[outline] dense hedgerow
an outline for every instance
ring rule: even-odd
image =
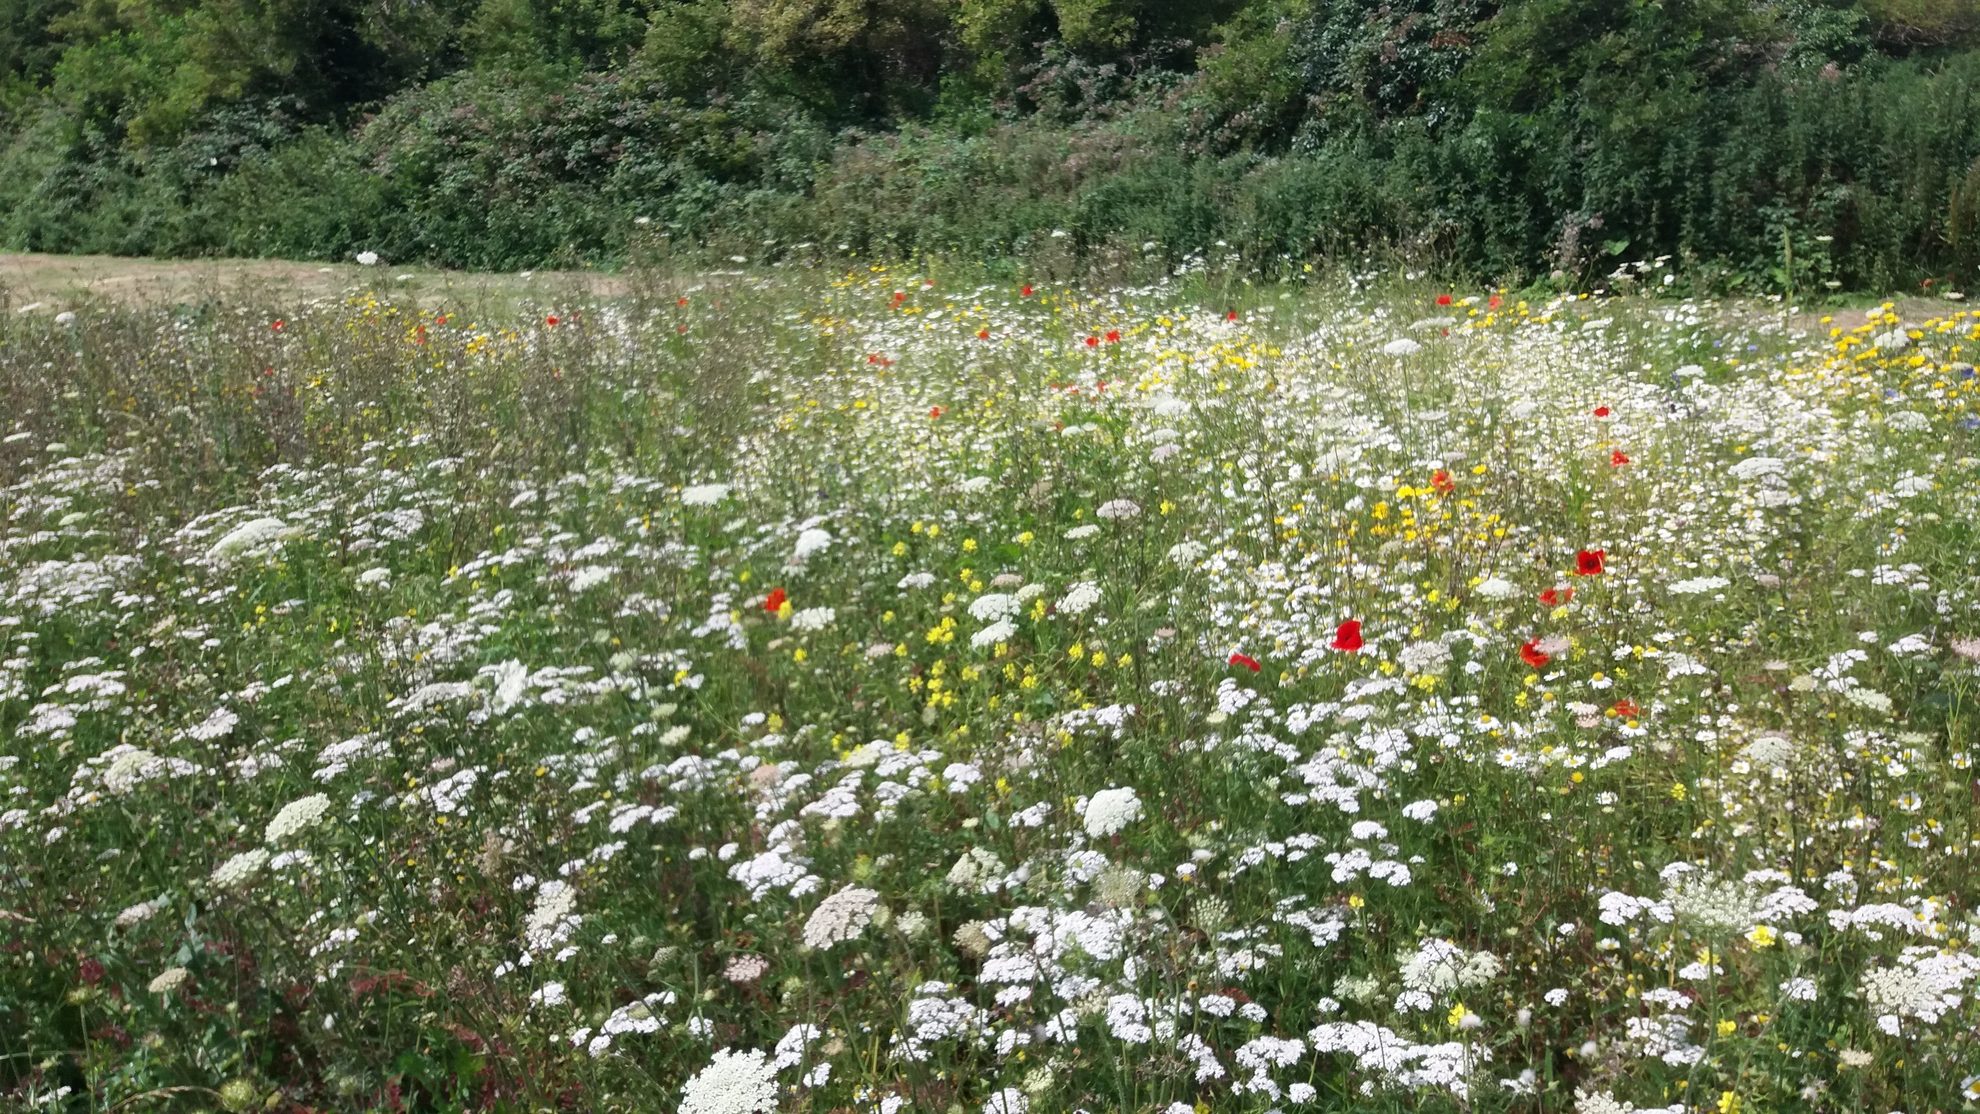
[[[821,0],[488,0],[397,8],[272,2],[255,18],[229,0],[204,0],[168,14],[141,2],[84,14],[69,0],[37,0],[0,44],[0,245],[41,250],[346,258],[356,250],[459,267],[614,265],[649,255],[662,232],[669,254],[803,258],[825,245],[896,260],[940,252],[985,261],[1028,255],[1056,230],[1070,234],[1071,262],[1107,276],[1128,256],[1175,261],[1229,243],[1261,270],[1388,247],[1459,273],[1522,280],[1558,272],[1577,281],[1638,257],[1678,257],[1692,280],[1778,293],[1830,281],[1857,288],[1908,287],[1927,278],[1969,283],[1980,263],[1980,56],[1960,7],[1909,0],[1690,0],[1659,5],[1582,0],[1409,0],[1393,3],[1269,0],[1176,6],[1121,0],[973,0],[958,7],[906,0],[860,6]]]
[[[167,312],[97,307],[0,323],[0,1104],[36,1110],[1053,1111],[1953,1111],[1980,1103],[1974,726],[1980,603],[1972,562],[1980,505],[1980,318],[1962,308],[1819,319],[1694,300],[1441,291],[1373,276],[1250,284],[1204,273],[1114,289],[870,267],[843,274],[789,268],[643,283],[627,301],[557,300],[500,316],[367,294],[302,306],[274,291]],[[1655,289],[1670,267],[1648,259],[1626,270]]]

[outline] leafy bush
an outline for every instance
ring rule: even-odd
[[[1148,3],[977,0],[955,11],[906,0],[863,6],[816,0],[453,0],[418,18],[329,6],[279,35],[254,20],[225,51],[214,44],[213,7],[73,9],[35,8],[74,40],[60,50],[10,23],[0,42],[16,69],[0,115],[0,243],[39,250],[344,256],[367,247],[395,260],[497,268],[616,262],[642,227],[679,250],[758,256],[827,244],[882,256],[1023,254],[1061,267],[1183,257],[1225,244],[1258,266],[1385,245],[1482,276],[1601,275],[1625,260],[1667,254],[1749,289],[1801,289],[1816,281],[1882,288],[1974,265],[1972,162],[1980,155],[1980,52],[1960,51],[1956,14],[1921,0],[1687,0],[1635,5],[1593,0],[1250,0],[1181,13]],[[363,58],[384,67],[363,82],[323,70],[329,60]],[[1925,29],[1892,46],[1893,26]]]

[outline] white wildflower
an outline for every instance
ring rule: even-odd
[[[1084,827],[1091,838],[1102,838],[1116,834],[1143,816],[1143,805],[1132,787],[1101,790],[1090,798],[1083,815]]]
[[[329,810],[331,802],[325,794],[314,794],[294,801],[283,807],[267,825],[264,834],[265,842],[272,845],[279,843],[308,829],[318,823]]]

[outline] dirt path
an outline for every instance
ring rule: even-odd
[[[0,312],[53,314],[98,300],[167,305],[193,303],[217,297],[236,303],[302,304],[346,295],[362,289],[387,291],[419,301],[444,300],[470,305],[513,306],[524,301],[540,303],[577,294],[610,297],[626,294],[630,285],[623,276],[587,271],[462,272],[415,266],[325,264],[276,260],[222,259],[180,260],[0,252]],[[1860,300],[1840,309],[1805,306],[1789,320],[1793,327],[1819,334],[1836,324],[1846,329],[1862,324],[1871,305]],[[1901,320],[1921,321],[1962,309],[1964,304],[1933,298],[1904,297],[1893,300]],[[1759,312],[1779,312],[1753,301]]]
[[[445,271],[431,268],[305,263],[275,260],[174,260],[0,252],[0,311],[50,314],[101,300],[169,305],[197,302],[217,295],[298,304],[340,296],[359,288],[402,291],[417,298],[510,302],[536,295],[546,298],[580,292],[609,297],[626,292],[627,284],[618,276],[592,272],[564,271],[489,273]]]

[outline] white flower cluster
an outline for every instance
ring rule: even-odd
[[[679,1114],[771,1114],[777,1107],[777,1092],[774,1069],[767,1053],[761,1050],[738,1051],[726,1049],[716,1053],[710,1063],[688,1081],[683,1090]]]
[[[866,887],[848,886],[826,897],[808,918],[803,931],[805,945],[818,950],[858,937],[873,920],[880,896],[877,891]]]
[[[215,869],[209,877],[209,881],[219,890],[232,890],[242,887],[266,866],[271,856],[267,849],[255,848],[235,855]]]
[[[836,619],[836,610],[831,607],[814,607],[797,611],[791,616],[790,625],[793,630],[804,632],[816,632],[830,627]]]
[[[318,823],[329,810],[331,802],[325,794],[312,794],[292,802],[281,809],[267,824],[264,835],[265,843],[277,844],[306,830]]]
[[[729,496],[731,488],[728,484],[712,483],[687,487],[681,492],[680,499],[683,504],[692,507],[706,507],[716,505]]]
[[[1965,984],[1980,976],[1980,956],[1958,951],[1946,952],[1926,945],[1906,948],[1895,966],[1871,968],[1864,972],[1860,986],[1864,999],[1876,1015],[1877,1028],[1891,1036],[1901,1036],[1904,1020],[1911,1019],[1933,1025],[1948,1013],[1960,1009]]]
[[[1097,792],[1089,800],[1083,813],[1084,828],[1091,838],[1104,838],[1116,834],[1141,818],[1143,814],[1142,802],[1132,787],[1114,787]]]
[[[1060,613],[1075,616],[1084,614],[1101,600],[1101,591],[1097,584],[1090,582],[1078,582],[1071,586],[1066,593],[1057,603],[1057,609]]]

